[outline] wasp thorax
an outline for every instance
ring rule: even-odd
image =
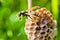
[[[46,8],[37,9],[33,11],[33,10],[31,10],[31,14],[30,14],[30,17],[27,18],[26,20],[26,24],[25,24],[25,31],[28,37],[28,40],[54,40],[55,36],[56,36],[56,33],[55,33],[56,30],[55,30],[56,29],[56,23],[53,18],[52,15],[49,11],[46,10]],[[30,17],[32,17],[30,18]],[[38,11],[37,11],[38,10]]]

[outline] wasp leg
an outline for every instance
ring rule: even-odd
[[[36,9],[37,9],[41,8],[38,6],[34,6],[36,7],[32,7],[32,8],[28,10],[32,11]]]

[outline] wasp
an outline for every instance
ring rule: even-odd
[[[21,15],[28,17],[30,17],[32,19],[30,16],[31,15],[38,16],[38,14],[34,13],[35,14],[30,14],[33,12],[31,11],[35,11],[33,10],[40,8],[37,6],[33,7],[31,9],[24,11],[19,12],[18,16],[21,20]],[[30,12],[30,13],[29,14],[29,12]]]
[[[31,18],[29,14],[28,15],[28,11],[23,11],[19,12],[18,17],[21,19],[22,14],[24,18],[25,15],[26,17],[30,17]]]

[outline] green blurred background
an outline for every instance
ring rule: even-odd
[[[26,18],[24,16],[21,21],[17,19],[19,18],[16,17],[16,15],[19,11],[26,10],[28,5],[27,4],[27,0],[0,0],[0,40],[28,40],[26,35],[24,31],[25,21]],[[49,10],[50,10],[53,15],[53,16],[57,21],[57,35],[56,40],[60,40],[60,17],[59,19],[60,15],[60,0],[32,0],[32,6],[36,6],[45,7]]]

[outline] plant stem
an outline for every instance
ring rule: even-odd
[[[32,6],[32,0],[28,0],[28,8],[29,10]]]
[[[53,16],[57,21],[58,17],[58,0],[51,0],[52,10]]]

